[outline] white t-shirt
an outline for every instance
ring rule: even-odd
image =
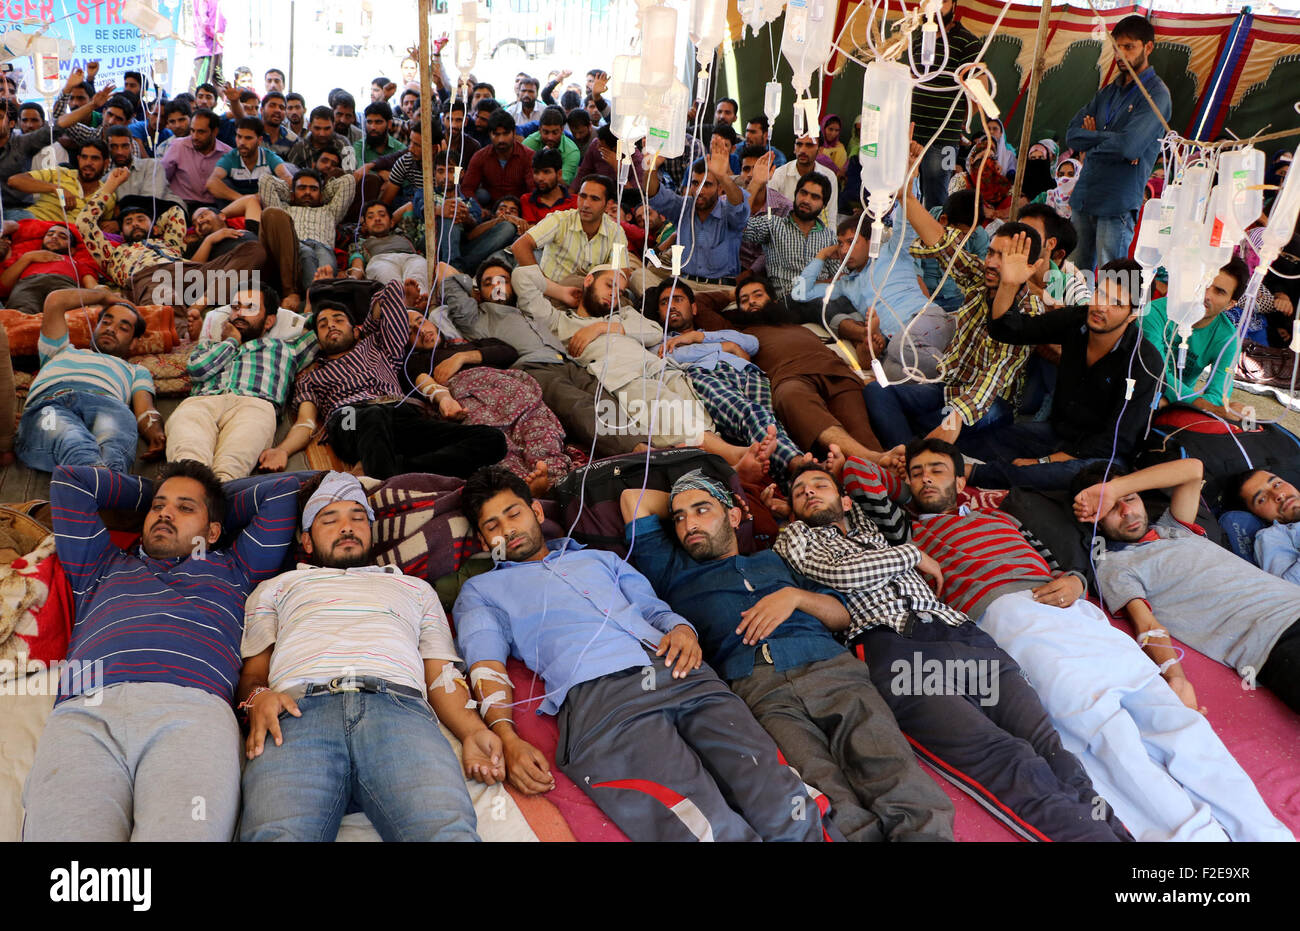
[[[325,683],[338,676],[373,676],[425,692],[424,658],[460,662],[445,613],[432,587],[424,580],[402,574],[395,566],[368,566],[341,570],[302,565],[263,583],[248,597],[241,653],[245,658],[259,654],[274,643],[269,673],[269,686],[277,691],[308,683]]]

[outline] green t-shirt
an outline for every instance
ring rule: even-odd
[[[1221,313],[1205,326],[1193,328],[1187,347],[1186,364],[1182,372],[1178,370],[1179,347],[1182,341],[1176,326],[1166,315],[1166,298],[1151,301],[1141,320],[1143,334],[1165,357],[1164,397],[1169,401],[1191,401],[1203,396],[1211,404],[1225,405],[1231,393],[1231,376],[1237,360],[1236,327]],[[1204,390],[1196,391],[1196,383],[1207,368],[1211,369]]]

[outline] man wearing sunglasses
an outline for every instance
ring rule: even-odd
[[[318,340],[310,327],[291,338],[281,339],[274,336],[280,304],[279,294],[269,285],[238,290],[218,339],[199,339],[188,358],[187,369],[192,381],[192,395],[181,402],[169,421],[167,460],[192,459],[209,466],[221,481],[248,477],[262,452],[274,444],[278,414],[286,402],[296,374],[316,357]],[[198,331],[198,320],[191,320],[192,333]]]

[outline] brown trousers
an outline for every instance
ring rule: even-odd
[[[816,374],[805,374],[785,378],[772,385],[773,409],[798,447],[805,450],[812,450],[822,432],[838,425],[868,449],[881,450],[881,443],[872,431],[863,395],[863,382],[857,377]]]

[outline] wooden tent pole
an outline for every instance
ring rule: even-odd
[[[421,162],[422,186],[425,191],[424,212],[425,243],[427,259],[427,278],[432,288],[438,262],[434,199],[429,188],[434,179],[432,134],[433,116],[432,102],[434,94],[431,77],[431,64],[429,34],[429,19],[432,7],[432,0],[419,0],[418,9],[419,22],[418,27],[419,46],[420,110],[421,137],[422,147]]]
[[[1035,51],[1031,66],[1029,90],[1025,103],[1019,147],[1017,153],[1017,167],[1012,189],[1011,200],[1013,216],[1018,216],[1019,211],[1018,203],[1021,195],[1024,173],[1029,149],[1032,145],[1032,132],[1038,92],[1044,68],[1045,50],[1051,4],[1051,0],[1042,0],[1037,32]]]

